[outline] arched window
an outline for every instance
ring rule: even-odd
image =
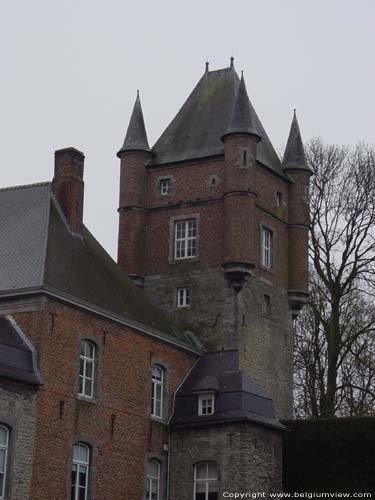
[[[194,466],[194,500],[218,500],[218,465],[214,462],[202,462]]]
[[[160,500],[160,463],[156,460],[150,459],[147,464],[147,473],[146,496],[146,500]]]
[[[80,359],[79,382],[79,387],[78,394],[89,398],[93,398],[94,394],[95,372],[95,362],[96,348],[94,344],[85,340],[80,343]]]
[[[151,415],[155,417],[163,418],[163,398],[164,386],[165,374],[163,368],[157,365],[153,365],[152,370],[152,377],[151,400]]]
[[[87,500],[88,496],[88,482],[89,472],[90,454],[90,450],[88,446],[80,442],[73,445],[73,455],[71,475],[71,500]]]
[[[0,499],[5,499],[5,489],[7,477],[7,464],[8,458],[9,436],[9,432],[8,428],[0,424]]]

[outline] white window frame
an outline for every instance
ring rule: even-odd
[[[164,389],[165,371],[160,365],[154,364],[152,367],[152,373],[151,396],[151,416],[157,418],[162,419],[163,417]],[[160,403],[160,412],[157,411],[157,403]],[[160,387],[160,399],[158,396],[158,390]],[[160,378],[156,374],[157,370],[160,374]]]
[[[169,178],[165,178],[160,180],[160,195],[162,196],[166,196],[170,194],[171,188],[171,179]]]
[[[191,288],[189,287],[179,287],[181,288],[177,288],[176,301],[177,308],[189,308],[191,305]]]
[[[146,500],[160,500],[160,478],[161,466],[160,462],[154,459],[150,459],[147,463],[147,474],[146,483],[147,481],[146,490]],[[157,465],[157,476],[152,476],[149,471],[149,466],[150,462]],[[156,499],[153,499],[151,495],[152,495],[152,488],[155,483],[156,483],[157,489],[157,495]]]
[[[96,368],[96,346],[94,343],[87,340],[82,340],[80,344],[80,356],[79,379],[79,385],[80,387],[82,381],[82,388],[79,387],[78,391],[79,396],[82,397],[92,399],[94,396],[95,372]],[[92,358],[88,353],[87,355],[89,345],[92,349]],[[91,367],[91,378],[87,373],[89,364]],[[88,389],[89,381],[91,382],[91,390]],[[85,352],[82,355],[82,346]]]
[[[278,208],[282,208],[283,204],[283,194],[279,191],[277,191],[276,194],[276,207]]]
[[[178,220],[174,222],[174,259],[179,260],[195,258],[197,255],[197,222],[196,218],[189,218],[185,220]]]
[[[274,232],[269,228],[265,226],[261,226],[261,264],[264,268],[269,269],[273,269],[274,249]]]
[[[74,497],[70,500],[78,500],[80,491],[82,488],[79,484],[79,476],[83,471],[85,475],[85,484],[84,488],[85,492],[84,500],[88,500],[89,471],[90,473],[90,448],[85,444],[81,442],[76,442],[73,446],[72,469],[71,474],[73,474],[73,467],[76,466],[76,479],[75,484],[71,484],[72,492],[74,492]],[[75,448],[82,448],[86,449],[87,453],[87,461],[83,461],[74,457]]]
[[[3,477],[3,482],[2,487],[0,491],[0,499],[5,499],[5,495],[7,479],[8,454],[9,450],[9,437],[10,433],[9,428],[2,424],[0,424],[0,429],[4,430],[5,432],[5,444],[0,444],[0,452],[4,453],[4,469],[0,471],[0,475],[4,476]]]
[[[218,487],[216,492],[210,491],[210,483],[216,483],[216,487],[219,481],[218,466],[215,462],[202,462],[195,465],[194,468],[194,500],[196,500],[197,491],[197,487],[198,483],[204,483],[205,487],[205,500],[209,500],[209,493],[217,493],[217,499],[218,497]],[[197,478],[197,472],[198,468],[206,465],[206,474],[204,478]],[[215,477],[210,477],[208,469],[210,463],[216,465],[216,473]]]
[[[199,394],[198,399],[198,415],[203,416],[208,416],[214,414],[215,408],[215,394],[212,392],[208,393],[205,393]]]

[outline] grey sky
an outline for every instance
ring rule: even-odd
[[[139,87],[150,145],[155,142],[202,75],[207,57],[212,70],[228,66],[230,57],[234,55],[236,71],[244,70],[249,96],[276,149],[285,144],[295,106],[304,140],[319,134],[327,143],[352,144],[360,140],[374,144],[375,116],[375,70],[374,66],[375,30],[375,0],[236,0],[232,1],[212,0],[182,2],[177,0],[132,1],[124,0],[0,0],[0,139],[2,159],[0,187],[49,180],[53,177],[53,151],[59,147],[74,146],[85,152],[85,222],[100,242],[115,256],[117,243],[117,214],[119,162],[115,155],[122,143],[136,94]]]

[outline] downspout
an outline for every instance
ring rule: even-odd
[[[170,490],[170,474],[171,452],[171,439],[170,422],[173,416],[174,412],[176,395],[184,383],[195,367],[198,362],[201,358],[199,356],[186,374],[176,389],[173,396],[171,413],[167,423],[168,441],[168,448],[167,469],[166,500],[169,500]]]

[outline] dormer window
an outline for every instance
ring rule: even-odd
[[[203,393],[205,394],[200,394],[198,398],[198,415],[207,416],[205,415],[210,415],[214,413],[215,400],[215,396],[214,393]]]
[[[171,183],[170,178],[165,178],[167,179],[162,179],[160,182],[160,194],[163,196],[168,195],[170,192]]]

